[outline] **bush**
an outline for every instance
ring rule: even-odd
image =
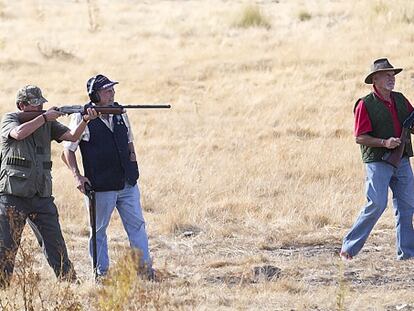
[[[37,264],[34,254],[38,251],[34,240],[23,237],[15,261],[15,267],[10,287],[0,290],[0,310],[5,311],[15,311],[19,310],[32,311],[36,310],[43,311],[51,310],[58,311],[79,311],[83,310],[79,298],[72,289],[70,283],[66,282],[62,282],[54,283],[55,281],[42,280],[40,272],[34,268]]]
[[[312,17],[312,15],[307,11],[301,11],[298,16],[300,21],[307,21],[311,19]]]
[[[265,16],[262,13],[260,9],[257,5],[248,5],[241,11],[239,15],[236,19],[234,23],[234,26],[242,28],[257,27],[259,27],[270,28],[271,26],[269,22]]]
[[[131,306],[138,302],[139,304],[139,309],[144,308],[153,303],[153,299],[157,297],[151,293],[151,289],[146,286],[144,281],[139,276],[143,274],[137,264],[140,260],[141,254],[137,251],[132,250],[124,255],[115,266],[103,282],[103,287],[98,292],[98,310],[119,311],[133,309]]]

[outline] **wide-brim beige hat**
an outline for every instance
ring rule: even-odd
[[[404,69],[400,68],[394,68],[390,63],[387,58],[382,58],[375,60],[373,64],[371,66],[371,71],[367,76],[365,79],[365,83],[367,84],[371,84],[373,83],[372,78],[375,73],[385,71],[393,71],[395,75],[399,73]]]

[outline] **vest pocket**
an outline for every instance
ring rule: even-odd
[[[27,196],[29,191],[30,192],[32,187],[30,187],[28,178],[29,176],[29,169],[27,172],[23,170],[19,170],[8,168],[7,168],[5,176],[5,183],[4,187],[7,193],[9,193],[18,196]]]

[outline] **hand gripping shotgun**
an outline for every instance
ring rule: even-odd
[[[397,147],[394,149],[388,151],[382,156],[382,160],[390,164],[396,168],[398,167],[404,152],[406,144],[410,143],[409,135],[411,134],[411,130],[414,124],[414,110],[404,121],[402,125],[402,131],[400,139],[401,140],[401,144]]]

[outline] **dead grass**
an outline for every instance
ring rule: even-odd
[[[42,269],[46,269],[51,275],[51,279],[55,280],[52,270],[47,264],[45,258],[38,259],[34,254],[38,253],[37,242],[33,237],[28,235],[28,228],[26,228],[24,237],[21,242],[16,258],[14,271],[10,286],[0,291],[0,309],[6,311],[21,310],[25,310],[29,311],[34,310],[79,311],[84,309],[79,299],[81,295],[74,289],[74,285],[67,282],[55,282],[54,286],[49,288],[49,282],[42,281]]]
[[[247,12],[248,3],[231,1],[89,1],[30,1],[27,5],[10,1],[0,1],[0,45],[1,113],[14,110],[15,91],[24,84],[39,84],[51,106],[86,102],[86,80],[100,72],[121,83],[116,87],[117,99],[122,103],[170,102],[173,107],[167,111],[130,111],[141,174],[139,183],[155,267],[166,271],[163,281],[155,284],[129,280],[126,285],[151,308],[187,309],[334,310],[361,310],[368,305],[374,310],[393,309],[405,304],[413,306],[410,265],[394,261],[394,221],[391,209],[386,211],[358,259],[340,271],[337,255],[342,238],[354,220],[363,202],[363,171],[358,148],[352,136],[352,110],[355,100],[369,91],[362,81],[373,59],[386,55],[394,65],[405,69],[397,78],[397,86],[411,101],[414,96],[411,73],[414,69],[412,55],[414,3],[397,0],[391,5],[384,1],[324,1],[320,0],[302,1],[262,1]],[[54,191],[69,252],[82,283],[74,288],[84,310],[100,309],[87,252],[87,216],[81,195],[75,190],[73,179],[59,159],[61,146],[53,143],[53,162]],[[120,219],[115,213],[109,232],[111,265],[116,270],[128,245]],[[43,286],[54,289],[58,286],[39,250],[34,248],[35,267]],[[256,280],[250,275],[254,268],[265,264],[281,268],[281,277],[270,280]],[[232,17],[237,16],[241,21],[253,11],[256,17],[244,20],[242,27],[234,27]],[[142,307],[138,299],[130,298],[130,309]],[[312,16],[300,18],[301,9]]]

